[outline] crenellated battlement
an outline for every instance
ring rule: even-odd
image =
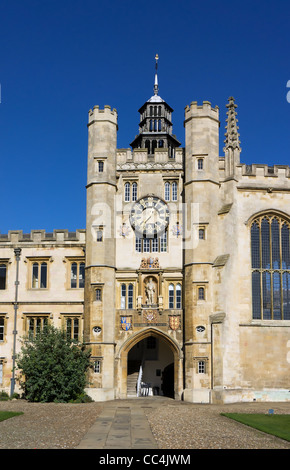
[[[117,125],[117,121],[118,117],[117,111],[115,108],[111,109],[110,105],[106,105],[105,104],[104,109],[100,109],[98,105],[97,105],[92,109],[94,110],[90,109],[88,115],[89,119],[88,124],[89,125],[96,121],[110,121],[115,124]]]
[[[25,233],[21,230],[12,230],[8,231],[8,234],[0,234],[0,244],[5,243],[38,243],[46,243],[50,242],[57,243],[77,243],[81,245],[85,244],[86,238],[86,231],[83,229],[79,229],[74,232],[71,232],[67,230],[59,230],[57,229],[52,232],[47,232],[44,230],[33,230],[29,233]]]
[[[237,176],[246,177],[271,177],[283,179],[290,178],[290,167],[287,165],[277,165],[269,166],[266,164],[250,164],[252,165],[245,164],[237,165]]]
[[[198,105],[197,101],[193,101],[192,103],[191,101],[190,107],[188,104],[185,108],[185,122],[189,119],[197,117],[199,118],[204,117],[208,117],[217,120],[219,120],[219,107],[217,106],[216,105],[214,109],[209,101],[203,101],[203,105]]]
[[[129,147],[128,149],[117,149],[117,170],[125,170],[135,168],[141,168],[140,165],[144,167],[144,169],[158,169],[162,167],[170,165],[170,168],[177,169],[183,169],[183,164],[184,148],[179,148],[175,149],[175,153],[174,157],[170,157],[169,153],[169,149],[165,148],[156,148],[153,155],[149,154],[148,149],[138,148],[132,151]]]

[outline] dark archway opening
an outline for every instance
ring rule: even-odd
[[[127,396],[147,396],[158,395],[174,397],[174,356],[172,351],[168,344],[161,338],[151,335],[141,340],[131,348],[128,353],[127,372]]]

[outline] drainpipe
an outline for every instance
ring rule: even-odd
[[[14,251],[16,258],[16,270],[15,291],[14,313],[14,325],[13,336],[14,334],[13,343],[13,353],[12,357],[13,361],[12,373],[11,384],[11,389],[10,396],[12,397],[15,387],[15,370],[16,348],[16,340],[17,332],[16,328],[17,324],[18,299],[19,274],[19,265],[21,250],[20,248],[15,248]]]

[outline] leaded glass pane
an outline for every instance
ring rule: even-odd
[[[37,288],[39,287],[38,282],[38,263],[34,263],[32,267],[32,288]]]
[[[71,330],[72,326],[72,322],[71,318],[67,318],[66,323],[66,328],[67,338],[70,339],[71,339],[71,334],[72,328]]]
[[[41,288],[46,288],[47,286],[47,263],[42,263],[41,266]]]
[[[141,252],[142,250],[142,241],[140,237],[136,237],[135,244],[135,248],[137,252]]]
[[[137,183],[133,183],[132,188],[132,201],[136,201],[137,199]]]
[[[175,285],[171,284],[169,286],[169,308],[174,308],[174,286]]]
[[[176,289],[176,307],[177,309],[181,309],[181,285],[179,284],[177,284]]]
[[[290,320],[290,274],[289,272],[285,272],[282,276],[283,288],[283,293],[282,291],[283,297],[283,318],[286,320]]]
[[[153,238],[152,241],[152,252],[158,252],[158,238]]]
[[[252,264],[252,268],[260,268],[260,237],[259,232],[260,232],[258,224],[256,222],[252,224],[251,231],[251,244]]]
[[[261,289],[260,278],[260,274],[257,270],[252,273],[252,301],[253,319],[261,319]]]
[[[150,239],[148,239],[144,238],[143,241],[143,252],[150,252]]]
[[[290,268],[290,259],[289,240],[289,229],[288,225],[284,223],[281,230],[281,234],[282,254],[282,269],[286,269],[289,270]]]
[[[166,252],[167,250],[167,232],[163,232],[165,233],[160,237],[160,251],[162,252]]]
[[[76,288],[77,286],[77,263],[72,263],[71,266],[71,288]]]
[[[272,249],[272,269],[279,269],[280,267],[280,244],[279,227],[279,223],[278,221],[275,217],[272,221],[271,225]]]
[[[130,183],[126,183],[125,186],[125,201],[128,202],[130,201]]]
[[[271,276],[269,272],[263,272],[262,276],[263,284],[263,319],[271,319]]]
[[[75,318],[73,322],[73,338],[74,340],[78,340],[79,334],[79,320]]]
[[[165,201],[170,201],[170,185],[167,181],[165,184]]]
[[[84,288],[85,274],[85,263],[80,263],[79,268],[79,288]]]
[[[126,285],[124,284],[122,284],[121,289],[121,309],[125,309],[126,307]]]
[[[281,290],[280,273],[278,272],[274,272],[273,275],[273,319],[278,320],[282,318],[281,305]]]
[[[129,284],[128,289],[128,309],[132,309],[133,307],[133,285],[131,284]]]
[[[270,267],[270,227],[269,222],[265,217],[262,221],[261,227],[262,247],[262,268],[267,269],[271,268]]]
[[[172,184],[172,201],[177,201],[177,184],[178,183],[174,182]]]

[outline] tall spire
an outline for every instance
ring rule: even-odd
[[[158,66],[158,61],[159,57],[157,53],[155,57],[156,62],[155,67],[155,75],[154,90],[154,94],[157,95],[158,95],[158,78],[157,74]]]
[[[236,168],[239,163],[240,165],[240,157],[241,149],[238,130],[239,128],[237,124],[238,123],[237,114],[236,110],[237,106],[233,97],[230,97],[226,106],[228,110],[227,111],[227,117],[226,121],[227,123],[224,143],[225,143],[224,151],[225,153],[225,173],[226,177],[230,177],[236,175]]]
[[[227,124],[226,126],[225,141],[224,139],[225,146],[224,151],[228,150],[229,148],[241,150],[238,130],[239,128],[237,124],[238,120],[236,117],[237,113],[236,110],[237,106],[233,97],[228,98],[229,103],[225,106],[228,108],[227,115],[228,116],[226,120]]]

